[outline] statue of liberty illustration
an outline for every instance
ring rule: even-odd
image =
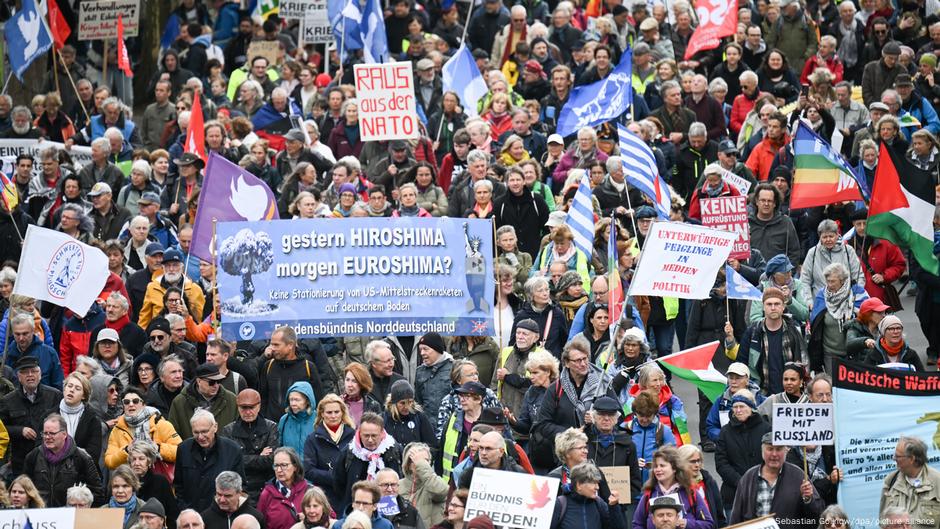
[[[465,266],[465,275],[468,295],[471,299],[466,303],[467,313],[478,312],[488,312],[490,303],[485,299],[485,284],[487,279],[486,260],[480,251],[481,241],[480,237],[469,235],[469,223],[464,222],[463,227],[465,238],[465,251],[466,255]]]

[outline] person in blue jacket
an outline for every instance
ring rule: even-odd
[[[293,383],[288,389],[287,394],[288,408],[278,423],[278,432],[281,446],[292,447],[303,459],[305,442],[308,436],[313,433],[316,416],[316,400],[312,386],[308,382],[301,381]]]
[[[42,342],[36,334],[34,317],[29,314],[18,314],[12,318],[10,326],[12,330],[13,342],[7,347],[6,362],[11,368],[20,357],[31,356],[36,358],[42,373],[40,383],[61,390],[63,386],[64,377],[58,353],[51,347]]]
[[[713,443],[717,443],[721,428],[728,423],[732,404],[732,398],[736,392],[742,389],[749,389],[756,397],[756,402],[758,406],[767,398],[760,391],[759,385],[750,380],[750,369],[745,363],[735,362],[728,367],[727,374],[728,384],[720,397],[711,408],[706,420],[707,436]]]
[[[658,398],[655,394],[648,391],[643,391],[632,401],[632,409],[634,417],[629,426],[632,433],[632,439],[635,446],[643,483],[649,479],[653,461],[653,454],[662,446],[668,445],[675,446],[676,440],[671,428],[664,425],[659,421],[659,403]],[[643,491],[636,490],[634,500],[638,499]]]

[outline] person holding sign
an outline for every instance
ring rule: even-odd
[[[586,528],[609,529],[622,529],[627,526],[619,505],[619,493],[611,492],[605,502],[601,486],[604,476],[592,462],[584,462],[570,469],[570,493],[556,500],[550,529],[582,529]]]
[[[651,476],[644,486],[642,495],[637,505],[632,524],[634,529],[655,529],[649,505],[656,499],[665,496],[673,496],[681,504],[680,519],[677,524],[677,529],[715,529],[715,523],[708,509],[707,502],[702,494],[694,491],[687,467],[680,463],[679,453],[675,447],[668,446],[659,449],[653,454]]]
[[[788,447],[774,445],[771,431],[762,436],[762,463],[751,468],[741,478],[729,520],[729,524],[736,524],[759,517],[774,514],[780,529],[812,529],[816,527],[818,518],[825,505],[812,483],[804,477],[802,469],[785,461]]]
[[[711,163],[704,168],[703,173],[704,181],[701,186],[694,191],[688,204],[688,217],[692,219],[701,220],[702,215],[701,208],[701,200],[704,198],[714,198],[728,196],[740,196],[740,192],[722,179],[722,167],[716,163]]]
[[[806,445],[798,449],[789,450],[787,457],[787,462],[799,467],[806,469],[810,479],[827,506],[837,502],[838,483],[842,480],[843,473],[836,465],[836,457],[834,445],[821,446],[817,445]]]

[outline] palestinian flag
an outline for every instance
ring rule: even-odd
[[[866,233],[874,237],[888,240],[901,247],[909,250],[922,268],[936,275],[940,275],[940,263],[934,253],[934,234],[933,221],[935,205],[934,175],[913,165],[900,153],[882,143],[880,147],[879,162],[876,169]]]
[[[793,142],[795,165],[790,203],[791,209],[809,208],[847,201],[861,201],[862,197],[856,177],[851,167],[840,154],[834,151],[831,146],[801,120]]]
[[[719,398],[727,385],[727,378],[713,366],[712,359],[719,345],[718,340],[709,343],[656,359],[661,365],[670,371],[676,376],[693,384],[699,389],[713,402]]]

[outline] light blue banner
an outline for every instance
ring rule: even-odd
[[[898,468],[894,459],[896,445],[900,435],[915,437],[924,441],[928,448],[927,457],[929,466],[940,470],[940,379],[937,373],[916,373],[884,369],[852,363],[836,362],[833,395],[835,415],[836,445],[836,465],[843,471],[843,481],[839,484],[838,497],[839,503],[846,511],[853,529],[878,529],[881,493],[887,476]]]
[[[351,218],[231,222],[218,224],[218,282],[222,304],[222,337],[233,340],[266,339],[277,326],[290,325],[300,337],[422,335],[429,331],[451,336],[493,335],[492,301],[495,286],[493,270],[493,229],[490,221],[473,219],[389,218]]]

